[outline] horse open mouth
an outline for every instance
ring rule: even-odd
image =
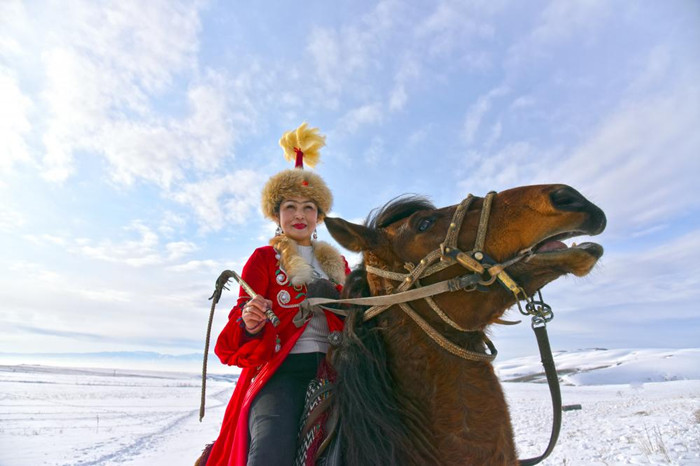
[[[590,242],[584,242],[579,244],[573,243],[569,247],[562,240],[578,236],[586,233],[580,232],[570,232],[549,238],[539,243],[531,248],[532,254],[525,261],[528,265],[555,268],[565,273],[571,273],[577,276],[583,276],[589,273],[598,260],[603,254],[604,251],[602,246],[596,243]]]

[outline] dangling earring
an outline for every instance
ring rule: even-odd
[[[283,232],[280,225],[279,224],[275,232],[275,235],[278,236],[282,235]]]
[[[313,240],[317,240],[317,230],[315,229],[312,235]]]

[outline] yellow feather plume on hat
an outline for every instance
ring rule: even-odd
[[[284,149],[284,155],[286,159],[295,161],[295,168],[284,170],[270,177],[262,189],[261,205],[264,215],[274,221],[278,220],[280,203],[285,199],[296,197],[308,198],[315,202],[319,210],[318,215],[319,223],[323,220],[332,207],[333,199],[332,193],[319,175],[310,170],[303,170],[303,162],[312,167],[318,163],[320,158],[320,150],[325,144],[325,137],[320,133],[318,128],[309,128],[305,121],[296,129],[285,133],[279,141],[280,146]]]
[[[320,161],[320,150],[325,144],[325,136],[321,134],[319,128],[309,128],[307,123],[303,122],[297,129],[286,132],[279,141],[279,145],[283,148],[285,159],[289,161],[296,161],[296,153],[295,148],[303,151],[303,162],[312,168]]]

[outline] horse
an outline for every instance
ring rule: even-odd
[[[502,315],[513,306],[528,301],[547,284],[564,275],[587,276],[604,252],[599,244],[588,242],[567,247],[563,240],[582,235],[597,235],[606,228],[605,213],[573,188],[561,184],[518,187],[480,197],[470,195],[459,204],[438,208],[422,196],[402,196],[373,211],[362,226],[339,218],[326,217],[325,224],[332,237],[345,249],[362,253],[362,262],[347,278],[341,299],[352,304],[347,310],[345,329],[330,356],[334,373],[332,407],[338,414],[335,448],[327,448],[336,459],[322,464],[364,465],[462,465],[467,464],[518,465],[511,421],[503,391],[491,363],[497,351],[487,335],[490,325],[506,323]],[[544,325],[551,315],[537,314],[532,325]]]
[[[342,342],[332,355],[337,375],[335,402],[338,406],[343,463],[349,465],[454,465],[473,464],[510,465],[518,463],[508,408],[491,360],[495,349],[486,334],[490,325],[501,323],[504,312],[519,301],[532,296],[544,286],[564,275],[587,276],[604,252],[602,246],[589,242],[569,247],[561,241],[581,235],[597,235],[605,229],[606,219],[604,212],[571,187],[563,185],[539,185],[514,188],[481,198],[470,196],[459,204],[437,209],[423,197],[400,197],[374,212],[362,226],[337,218],[325,219],[329,234],[344,248],[362,253],[363,262],[347,279],[343,298],[392,295],[410,288],[419,290],[463,276],[479,276],[481,281],[460,290],[444,292],[426,299],[394,304],[367,321],[367,306],[357,306],[348,316]],[[433,332],[467,354],[455,354],[429,336]],[[505,283],[493,278],[506,271],[512,280]],[[415,314],[434,331],[427,331],[410,313]]]

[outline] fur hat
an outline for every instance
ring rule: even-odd
[[[314,173],[304,170],[303,165],[304,161],[311,167],[315,166],[320,157],[320,148],[325,145],[325,136],[320,134],[318,128],[308,128],[307,123],[303,123],[295,130],[289,131],[283,135],[279,142],[284,151],[285,158],[290,161],[295,159],[295,168],[284,170],[272,176],[265,185],[262,192],[262,209],[265,216],[276,222],[279,211],[279,207],[282,201],[291,197],[301,197],[311,199],[317,206],[319,210],[319,222],[323,221],[325,214],[329,212],[332,206],[333,198],[331,192],[321,177]]]

